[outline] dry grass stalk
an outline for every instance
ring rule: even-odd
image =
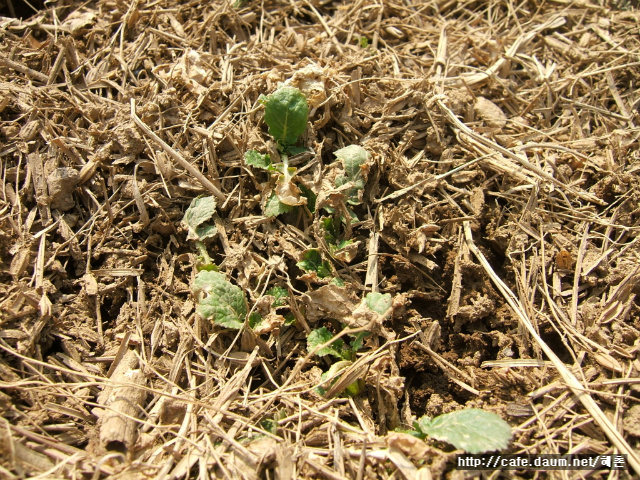
[[[603,430],[612,443],[622,452],[628,455],[631,467],[640,475],[640,458],[612,424],[575,376],[540,337],[522,308],[520,302],[494,271],[485,257],[473,242],[469,221],[464,223],[465,237],[470,249],[485,269],[492,280],[497,286],[528,332],[541,348],[556,368],[572,392],[592,416],[594,420]]]

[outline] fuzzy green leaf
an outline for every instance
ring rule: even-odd
[[[337,150],[334,154],[338,159],[342,161],[345,171],[345,176],[339,176],[334,180],[337,188],[350,182],[353,186],[346,191],[348,198],[348,203],[352,205],[356,205],[360,203],[359,192],[364,189],[366,181],[366,175],[361,167],[366,164],[370,156],[368,152],[363,148],[357,145],[350,145],[341,149]]]
[[[214,237],[217,233],[217,227],[213,224],[205,223],[197,228],[195,232],[198,238],[201,240]]]
[[[370,155],[365,149],[357,145],[350,145],[338,150],[333,154],[340,160],[342,160],[345,170],[346,175],[351,179],[355,178],[362,175],[362,171],[360,167],[368,161]]]
[[[202,271],[197,274],[193,287],[198,299],[198,304],[197,311],[203,318],[211,320],[216,324],[226,328],[239,329],[243,326],[247,311],[244,292],[239,287],[232,284],[227,280],[224,274],[213,271]]]
[[[365,297],[365,302],[368,308],[373,311],[383,316],[391,307],[392,303],[392,298],[390,293],[382,294],[378,292],[369,292]]]
[[[270,295],[274,297],[274,300],[272,306],[275,308],[281,307],[287,305],[287,300],[289,295],[288,290],[280,286],[275,286],[266,291],[266,295]]]
[[[298,267],[306,271],[315,271],[319,278],[325,278],[331,276],[331,266],[329,262],[323,259],[318,249],[309,249],[304,252],[302,260],[296,264]]]
[[[364,331],[357,334],[351,343],[351,348],[353,352],[355,352],[359,350],[363,347],[364,342],[364,338],[365,338],[370,335],[371,335],[371,333],[366,331]]]
[[[324,344],[332,339],[333,337],[332,333],[325,327],[321,327],[310,332],[307,338],[307,348],[309,352],[313,351],[318,346]],[[344,346],[342,339],[338,339],[330,345],[321,349],[316,352],[316,355],[321,356],[332,355],[340,359],[346,359],[343,354]]]
[[[266,154],[261,154],[255,150],[250,150],[245,153],[245,163],[250,166],[270,171],[274,170],[270,159],[270,155]]]
[[[305,96],[297,88],[291,87],[281,87],[271,95],[261,98],[261,102],[265,105],[265,110],[264,119],[269,128],[269,133],[273,136],[275,140],[287,145],[291,145],[295,144],[301,134],[305,131],[309,112],[309,107]]]
[[[189,207],[185,212],[183,219],[183,224],[187,226],[188,232],[187,240],[202,240],[214,236],[217,232],[215,225],[207,223],[211,220],[215,212],[216,206],[216,199],[210,196],[208,197],[201,196],[193,199]]]
[[[512,436],[510,425],[495,414],[479,409],[466,409],[439,416],[433,419],[425,416],[418,420],[417,424],[420,430],[432,438],[450,443],[457,448],[472,454],[484,453],[490,451],[506,449]]]
[[[262,315],[258,312],[254,312],[249,315],[249,326],[254,330],[262,323],[263,319]]]
[[[288,205],[281,202],[275,192],[267,201],[264,208],[264,215],[268,217],[273,217],[285,213],[292,211],[296,207]]]

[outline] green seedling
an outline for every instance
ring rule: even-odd
[[[304,152],[305,148],[294,146],[301,134],[305,132],[309,111],[309,106],[305,96],[296,87],[282,86],[270,96],[261,96],[259,100],[265,107],[264,121],[268,126],[269,133],[275,141],[280,155],[281,163],[273,164],[269,155],[260,153],[255,150],[250,150],[245,153],[245,163],[250,166],[268,171],[275,179],[273,192],[265,204],[264,213],[268,216],[275,216],[292,211],[296,206],[305,205],[308,201],[307,196],[295,183],[296,168],[289,166],[289,156]]]
[[[182,222],[188,229],[187,239],[196,241],[194,242],[199,254],[198,263],[198,268],[202,270],[216,270],[217,268],[211,261],[205,243],[208,240],[214,237],[217,233],[217,229],[213,221],[216,208],[216,199],[210,196],[208,197],[201,196],[194,198],[185,213]]]
[[[341,372],[353,364],[356,359],[357,352],[363,348],[364,339],[372,333],[365,331],[355,334],[349,344],[341,338],[333,340],[334,336],[325,326],[311,331],[307,339],[307,349],[320,357],[331,356],[338,361],[333,363],[328,371],[323,373],[321,377],[322,382],[316,391],[323,396],[330,387],[336,383]],[[381,294],[373,291],[365,296],[364,303],[369,309],[381,315],[386,314],[391,307],[392,299],[391,294]],[[364,382],[360,378],[345,387],[347,395],[357,395],[364,389]]]
[[[455,448],[464,450],[472,454],[478,454],[507,448],[512,436],[511,426],[497,415],[480,409],[465,409],[432,418],[425,416],[414,422],[414,430],[407,432],[420,438],[430,437],[434,439],[452,444]]]
[[[358,246],[352,239],[344,239],[340,230],[341,222],[335,217],[325,217],[320,220],[320,223],[325,232],[324,238],[328,246],[331,256],[347,263],[349,263],[356,257]]]
[[[242,289],[228,281],[225,275],[219,272],[205,270],[197,273],[193,288],[198,302],[197,311],[199,315],[206,319],[211,320],[217,325],[227,328],[234,329],[239,329],[243,327],[247,312],[246,299]]]
[[[215,324],[226,328],[235,329],[241,329],[247,317],[247,306],[244,292],[238,287],[229,282],[224,274],[218,272],[218,268],[210,259],[205,243],[209,239],[213,238],[217,232],[213,219],[216,207],[216,200],[212,197],[196,197],[191,203],[182,220],[188,231],[187,239],[194,240],[199,254],[198,259],[198,272],[192,287],[197,300],[197,311],[200,316],[211,321]],[[272,305],[274,309],[287,306],[288,302],[288,292],[284,287],[275,286],[264,293],[274,297]],[[248,319],[250,327],[257,331],[260,329],[270,331],[268,326],[263,325],[263,316],[256,312],[252,312]],[[285,324],[291,320],[284,317]]]
[[[284,153],[291,153],[290,149],[294,146],[300,136],[305,130],[309,112],[309,106],[306,97],[297,88],[286,86],[282,86],[271,95],[267,96],[261,96],[259,100],[265,107],[264,119],[268,126],[270,135],[274,138],[281,148]]]
[[[368,308],[372,311],[377,313],[383,316],[391,309],[392,305],[392,298],[390,293],[382,294],[378,292],[370,292],[365,297],[365,303]]]
[[[331,279],[329,283],[339,286],[344,286],[344,281],[337,277],[332,278],[332,270],[330,262],[323,259],[322,255],[318,249],[311,248],[306,250],[303,254],[302,259],[296,265],[303,270],[309,273],[315,273],[318,279]]]
[[[308,272],[315,272],[319,278],[324,278],[331,277],[332,274],[331,265],[327,260],[323,260],[321,253],[318,249],[309,249],[304,252],[301,260],[297,264],[298,267]]]
[[[288,300],[289,294],[288,290],[283,287],[276,285],[265,292],[266,295],[274,296],[274,300],[271,307],[275,308],[284,307],[288,305]]]
[[[334,154],[341,165],[344,173],[335,177],[335,187],[346,196],[344,204],[339,210],[333,206],[323,205],[324,210],[332,214],[338,214],[341,221],[346,224],[350,223],[359,220],[352,207],[361,204],[363,198],[364,190],[370,165],[369,164],[370,154],[363,148],[357,145],[350,145],[336,151]]]
[[[280,321],[276,320],[276,323],[271,323],[258,312],[252,312],[249,316],[249,326],[257,333],[265,332],[275,330],[274,326],[279,327],[282,323],[285,325],[291,325],[295,320],[295,318],[291,313],[283,317],[278,317]],[[275,310],[284,307],[288,307],[288,299],[289,295],[288,290],[280,286],[274,286],[265,292],[265,296],[273,296],[273,301],[270,307]]]
[[[368,332],[361,332],[352,340],[351,345],[344,342],[342,338],[333,341],[330,345],[320,349],[314,354],[321,356],[331,355],[339,360],[352,361],[355,359],[356,353],[363,345],[364,338],[371,334]],[[333,338],[333,334],[325,327],[321,327],[312,331],[307,338],[307,347],[310,352],[320,345],[327,343]]]
[[[362,196],[367,177],[368,161],[370,157],[369,153],[363,148],[357,145],[350,145],[338,150],[334,154],[342,163],[344,168],[345,174],[337,177],[334,184],[338,187],[349,185],[346,191],[347,199],[347,203],[351,205],[358,205],[362,203]]]
[[[341,372],[351,366],[355,360],[356,352],[363,347],[364,338],[371,333],[367,332],[361,332],[352,340],[350,345],[340,338],[333,341],[330,345],[319,349],[314,353],[319,356],[331,355],[339,361],[332,364],[328,371],[324,372],[321,377],[322,383],[316,390],[320,395],[324,395],[330,386],[336,383]],[[332,334],[325,326],[312,331],[307,338],[307,349],[312,352],[319,346],[325,344],[333,338]],[[347,394],[355,396],[359,394],[364,388],[362,379],[359,379],[345,387]]]
[[[238,330],[242,328],[246,318],[250,328],[258,334],[272,331],[284,324],[291,324],[294,318],[271,315],[266,319],[259,312],[252,312],[248,314],[245,295],[241,288],[229,282],[224,274],[213,271],[201,271],[196,276],[193,288],[197,301],[197,312],[203,318],[211,321],[216,325],[226,328]],[[275,309],[288,306],[288,291],[282,287],[276,286],[264,292],[274,297],[271,307]]]

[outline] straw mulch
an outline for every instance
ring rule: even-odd
[[[0,471],[3,478],[461,478],[452,445],[429,439],[413,443],[393,430],[410,427],[415,419],[473,407],[495,412],[514,427],[508,453],[627,453],[630,471],[640,475],[639,443],[640,247],[639,135],[640,17],[632,2],[592,1],[272,1],[254,2],[142,0],[52,1],[35,14],[16,19],[23,2],[10,0],[0,16],[0,305]],[[320,223],[328,210],[304,208],[276,217],[265,217],[263,207],[272,188],[267,173],[245,165],[244,154],[249,148],[277,156],[258,99],[286,81],[309,89],[312,111],[301,144],[310,150],[298,160],[299,182],[334,206],[345,200],[326,180],[336,175],[334,151],[348,144],[362,145],[371,155],[363,198],[341,235],[356,246],[337,253],[328,248]],[[191,285],[197,272],[197,252],[181,220],[192,199],[200,195],[217,196],[217,236],[208,245],[209,255],[231,282],[243,289],[249,307],[274,321],[262,331],[223,329],[199,317]],[[372,333],[339,381],[343,387],[358,379],[365,384],[359,396],[315,389],[333,361],[307,349],[307,333],[323,325],[337,335],[362,297],[372,290],[393,295],[392,314],[365,325]],[[317,247],[344,288],[301,270],[296,264],[307,249]],[[285,306],[277,307],[265,292],[276,285],[289,292]]]

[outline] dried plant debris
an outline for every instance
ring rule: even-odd
[[[0,393],[2,469],[6,477],[105,478],[456,478],[455,453],[467,452],[627,454],[629,475],[639,475],[637,412],[638,389],[640,210],[638,11],[633,2],[350,2],[267,1],[172,2],[168,0],[34,2],[30,11],[14,0],[0,7]],[[484,418],[495,424],[496,436],[476,424]],[[535,478],[535,471],[517,471],[518,478]]]

